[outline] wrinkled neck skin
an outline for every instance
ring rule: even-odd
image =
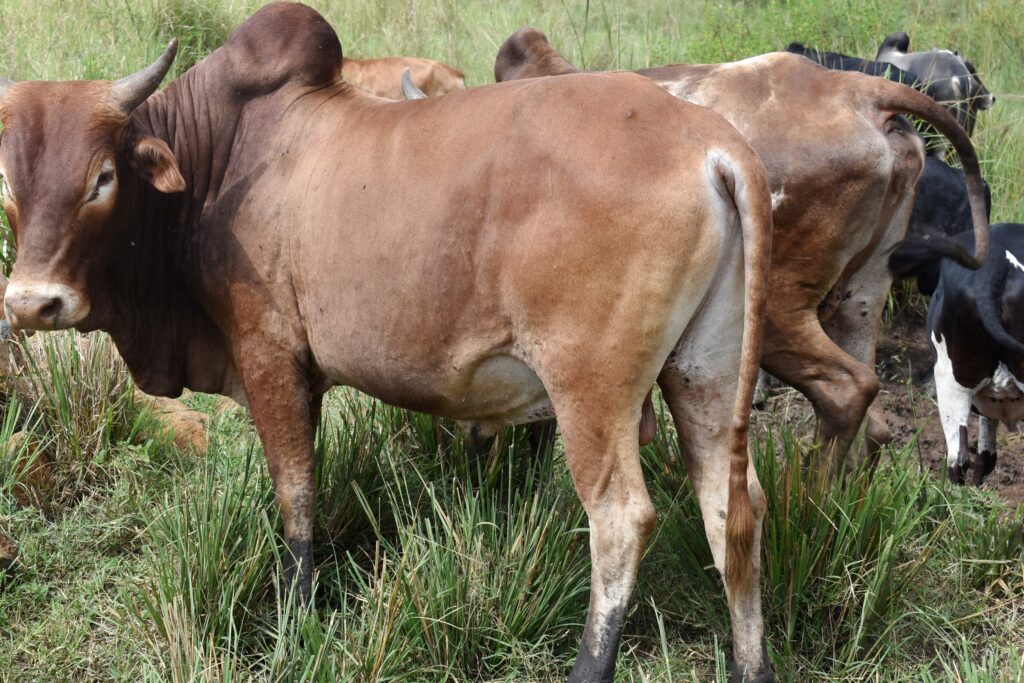
[[[188,187],[183,193],[162,194],[120,160],[120,177],[124,179],[116,213],[121,221],[112,227],[114,242],[108,266],[91,282],[91,297],[96,311],[79,329],[103,329],[110,333],[139,387],[148,394],[176,396],[185,388],[212,393],[223,393],[231,369],[223,336],[201,304],[203,280],[198,261],[199,229],[203,205],[222,182],[230,154],[213,146],[213,117],[204,98],[191,96],[202,77],[195,68],[140,105],[133,114],[126,135],[127,145],[145,136],[154,136],[169,144]],[[222,146],[230,146],[232,137],[228,136]]]

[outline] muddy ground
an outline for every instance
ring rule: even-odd
[[[939,419],[931,376],[934,359],[925,331],[925,309],[923,304],[915,303],[904,306],[884,327],[877,351],[877,370],[883,386],[881,395],[888,423],[893,433],[895,445],[907,444],[919,430],[917,451],[921,465],[936,477],[945,477],[945,443]],[[998,460],[995,471],[986,479],[984,486],[998,492],[1014,506],[1024,506],[1024,432],[1019,427],[1010,431],[1000,424],[997,441]],[[754,422],[764,428],[786,424],[800,433],[810,434],[813,429],[813,414],[807,401],[796,391],[784,386],[774,386],[765,410],[758,412]],[[971,447],[976,447],[977,417],[972,415],[970,426]]]

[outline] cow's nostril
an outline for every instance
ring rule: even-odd
[[[63,305],[62,300],[58,297],[52,297],[42,305],[39,311],[39,318],[44,321],[50,324],[55,323],[59,316]]]

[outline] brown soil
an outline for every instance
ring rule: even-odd
[[[894,446],[906,445],[918,431],[917,451],[922,467],[936,477],[945,477],[946,448],[935,401],[931,373],[934,358],[926,335],[923,305],[908,305],[883,329],[877,352],[877,371],[883,386],[881,395],[888,423],[892,430]],[[997,441],[998,462],[994,471],[986,479],[984,487],[998,492],[1014,506],[1024,505],[1024,432],[1019,429],[1008,430],[1000,424]],[[755,423],[764,428],[786,423],[800,433],[810,434],[813,429],[813,415],[809,403],[797,392],[787,387],[775,388],[765,411],[756,411]],[[977,444],[977,417],[973,415],[970,424],[970,436],[972,448]]]

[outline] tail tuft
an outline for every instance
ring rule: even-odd
[[[727,506],[725,567],[725,580],[734,598],[744,598],[746,592],[751,586],[751,575],[754,566],[753,543],[756,523],[748,490],[746,464],[737,458],[733,458],[730,469],[729,486],[729,498]],[[742,447],[746,451],[746,434]]]

